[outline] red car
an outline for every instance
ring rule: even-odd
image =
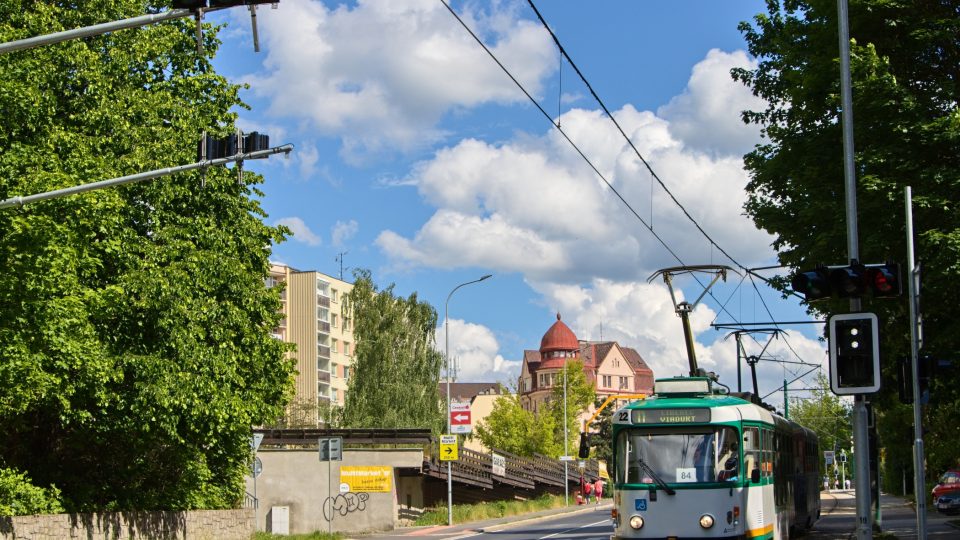
[[[941,496],[949,494],[960,494],[960,470],[956,469],[950,469],[941,476],[937,485],[933,488],[932,493],[933,502],[935,506]]]

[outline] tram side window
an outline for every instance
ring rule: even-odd
[[[768,429],[762,429],[762,436],[763,459],[762,474],[763,477],[768,477],[772,476],[773,468],[773,431]]]
[[[745,464],[744,473],[748,479],[752,477],[752,471],[760,466],[760,453],[761,449],[760,444],[760,436],[758,428],[752,427],[745,427],[743,430],[743,444]]]

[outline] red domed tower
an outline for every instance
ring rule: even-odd
[[[566,324],[562,322],[560,313],[557,313],[557,320],[547,331],[542,338],[539,350],[541,363],[538,369],[562,368],[565,358],[572,358],[577,356],[580,345],[576,336]]]

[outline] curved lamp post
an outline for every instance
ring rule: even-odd
[[[446,300],[445,307],[444,321],[445,331],[445,354],[446,376],[447,429],[448,433],[452,430],[452,422],[450,412],[451,402],[449,344],[448,310],[450,298],[459,289],[467,285],[480,282],[492,277],[492,274],[487,274],[478,279],[466,282],[456,286],[449,294]],[[453,525],[452,506],[452,464],[448,461],[447,466],[448,486],[448,525]]]

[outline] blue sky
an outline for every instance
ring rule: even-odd
[[[722,264],[752,268],[776,264],[770,237],[742,215],[746,178],[741,157],[762,139],[758,127],[742,125],[738,112],[763,104],[729,76],[731,67],[754,65],[736,25],[764,9],[761,1],[536,1],[536,5],[571,57],[661,181],[736,264],[706,240],[655,181],[558,50],[526,1],[452,2],[453,8],[551,117],[547,120],[438,0],[402,0],[334,3],[315,0],[283,0],[275,10],[263,5],[257,11],[261,52],[254,53],[248,11],[237,7],[207,17],[227,24],[216,66],[223,75],[251,86],[242,95],[253,110],[239,111],[241,128],[269,133],[272,144],[293,143],[293,155],[247,164],[266,177],[262,202],[271,223],[286,223],[296,234],[274,249],[274,261],[339,276],[341,253],[347,280],[352,268],[370,268],[377,284],[434,304],[443,324],[445,301],[452,288],[491,272],[493,279],[459,289],[449,302],[451,356],[459,359],[461,381],[515,381],[524,349],[535,349],[558,312],[580,339],[612,339],[637,350],[660,377],[688,370],[681,325],[663,281],[646,282],[657,269],[679,265]],[[709,323],[760,322],[779,321],[809,320],[802,307],[764,286],[730,273],[692,315],[700,367],[720,373],[721,381],[736,388],[735,340]],[[783,327],[790,334],[768,346],[765,355],[795,362],[824,363],[819,324]],[[758,368],[761,395],[810,368],[800,365],[762,362]],[[694,301],[704,289],[693,278],[678,276],[674,282],[680,295]],[[552,125],[558,118],[562,128],[604,176],[602,180]],[[766,338],[746,342],[748,354],[759,354]],[[614,186],[643,222],[603,182]],[[791,386],[810,387],[813,374]],[[444,348],[444,328],[439,327],[438,346]],[[781,404],[781,394],[767,398]]]

